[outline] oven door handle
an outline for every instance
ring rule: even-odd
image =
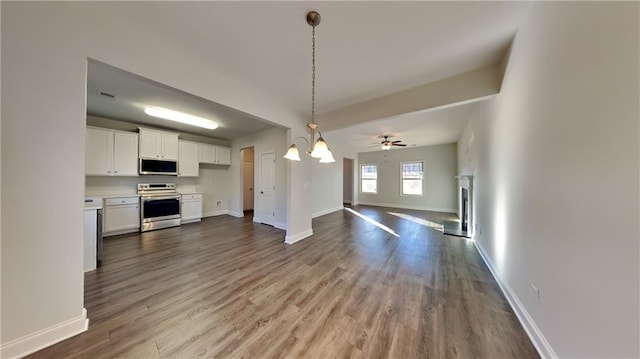
[[[158,196],[154,196],[152,197],[142,197],[142,201],[146,202],[151,201],[158,200],[173,199],[180,200],[180,197],[182,196],[161,196],[163,197]]]

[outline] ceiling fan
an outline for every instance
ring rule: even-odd
[[[383,139],[379,144],[380,145],[382,150],[389,150],[393,147],[391,146],[405,147],[408,145],[401,143],[403,141],[399,140],[391,141],[387,138],[394,136],[388,135],[382,135],[377,137]],[[378,144],[374,145],[376,146],[370,146],[370,148],[373,147],[378,146]]]

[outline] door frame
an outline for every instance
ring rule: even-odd
[[[274,196],[274,212],[275,210],[275,205],[276,191],[275,187],[276,181],[276,150],[266,150],[268,151],[260,152],[259,158],[261,164],[257,166],[257,171],[254,171],[254,190],[256,187],[255,185],[257,182],[259,190],[261,190],[263,174],[262,171],[262,156],[268,154],[272,154],[274,159],[273,163],[274,189],[273,188]],[[258,198],[257,203],[254,199],[254,214],[253,221],[257,223],[261,223],[270,225],[278,228],[275,218],[275,214],[272,218],[265,218],[261,215],[263,211],[264,202],[262,196],[255,194]],[[254,192],[258,192],[256,189]],[[255,157],[255,151],[254,154]]]
[[[253,168],[253,206],[252,210],[254,210],[255,215],[256,203],[257,203],[256,198],[256,194],[255,187],[257,171],[256,170],[256,155],[255,146],[248,146],[240,149],[240,165],[241,177],[240,202],[240,206],[241,210],[240,212],[244,214],[244,199],[245,201],[244,194],[245,185],[244,181],[245,179],[244,158],[243,151],[246,150],[252,149],[253,153],[253,162],[252,160]]]

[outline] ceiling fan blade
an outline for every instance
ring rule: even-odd
[[[396,146],[406,147],[408,145],[404,144],[398,144],[394,143],[391,145]]]
[[[399,143],[403,141],[401,140],[394,140],[396,141],[392,141],[392,143]]]

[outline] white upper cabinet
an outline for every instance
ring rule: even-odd
[[[88,127],[86,131],[85,175],[110,176],[138,176],[138,135],[134,133],[124,132],[105,129]]]
[[[178,176],[185,177],[198,177],[199,173],[198,152],[198,144],[193,142],[183,141],[178,141],[179,148],[178,159],[178,165],[179,171]]]
[[[217,164],[230,165],[231,163],[231,149],[227,147],[221,147],[217,146],[216,149],[216,158]]]
[[[201,163],[215,163],[215,147],[211,145],[203,144],[198,144],[198,161]]]
[[[114,145],[113,140],[113,131],[95,128],[87,128],[86,133],[85,175],[111,175],[113,164],[113,149]]]
[[[113,163],[114,175],[127,176],[138,176],[138,134],[133,133],[114,131],[114,158]]]
[[[198,157],[200,163],[205,163],[225,165],[231,165],[231,148],[204,144],[198,144]]]
[[[140,138],[139,143],[139,154],[140,158],[178,161],[178,134],[174,133],[148,129],[144,128],[139,128],[139,134]]]

